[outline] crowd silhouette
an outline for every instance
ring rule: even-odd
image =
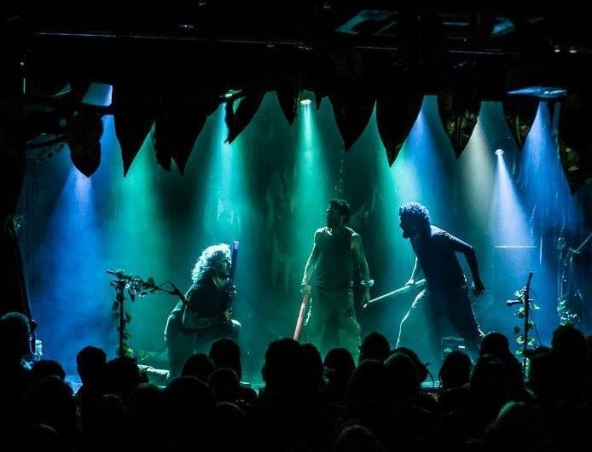
[[[153,383],[133,357],[107,358],[105,351],[93,345],[83,347],[75,358],[81,384],[75,391],[66,378],[63,363],[49,359],[29,360],[29,319],[20,313],[6,313],[0,320],[0,375],[1,445],[6,452],[39,451],[80,452],[157,450],[163,452],[234,452],[256,450],[266,452],[376,452],[434,450],[478,452],[501,451],[557,452],[586,450],[592,447],[592,383],[591,338],[572,325],[559,325],[553,332],[551,346],[540,346],[528,354],[525,369],[511,352],[508,338],[496,331],[485,335],[475,362],[465,351],[455,350],[444,358],[434,387],[424,385],[430,374],[413,350],[392,348],[384,335],[373,330],[363,338],[357,363],[347,349],[338,346],[322,356],[315,346],[286,337],[271,341],[265,351],[261,370],[262,386],[256,390],[243,382],[241,348],[232,339],[215,340],[208,353],[196,353],[187,360],[180,376],[170,378],[162,384]]]

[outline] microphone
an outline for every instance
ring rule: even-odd
[[[120,279],[131,280],[136,280],[139,278],[137,277],[125,274],[125,270],[119,269],[115,271],[111,270],[107,270],[106,272]]]
[[[506,303],[507,306],[512,306],[518,304],[522,304],[523,302],[522,300],[516,299],[514,300],[507,300]],[[534,301],[535,300],[531,298],[529,301],[530,302]]]
[[[113,270],[105,270],[109,274],[115,276],[121,281],[126,281],[126,286],[131,292],[136,294],[142,297],[149,293],[153,293],[158,290],[162,290],[156,283],[153,277],[148,277],[145,282],[141,277],[126,274],[123,270],[119,269],[115,271]]]

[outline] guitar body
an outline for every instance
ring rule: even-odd
[[[212,324],[208,318],[200,317],[199,318],[198,314],[190,309],[186,303],[183,308],[182,317],[182,324],[185,329],[190,330],[198,330],[206,328]]]

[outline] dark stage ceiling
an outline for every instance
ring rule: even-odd
[[[3,94],[23,96],[24,103],[52,103],[68,123],[90,82],[113,85],[113,104],[103,111],[130,118],[133,103],[152,113],[145,114],[143,127],[123,138],[122,126],[119,133],[125,167],[129,167],[150,123],[168,104],[203,120],[220,104],[230,100],[243,100],[243,106],[230,111],[229,142],[243,130],[258,108],[262,93],[275,91],[288,121],[293,121],[299,94],[306,90],[314,93],[318,102],[328,96],[335,110],[353,110],[352,99],[365,106],[383,103],[410,110],[409,117],[401,117],[401,131],[393,137],[382,136],[391,165],[409,129],[420,94],[450,95],[457,102],[450,114],[460,116],[482,99],[508,101],[510,92],[518,91],[522,98],[560,100],[564,105],[564,140],[587,160],[592,136],[581,136],[592,116],[592,103],[589,85],[592,56],[592,6],[580,6],[578,1],[513,1],[259,0],[104,1],[98,2],[33,0],[3,2],[1,33],[6,44],[2,48]],[[51,126],[37,118],[28,128],[31,137]],[[358,136],[347,136],[347,117],[341,123],[346,151]],[[57,95],[67,82],[73,93],[68,96]],[[452,141],[458,155],[467,140]],[[186,157],[171,156],[181,168]],[[165,155],[161,162],[166,167],[171,155]]]
[[[86,77],[110,83],[117,81],[121,72],[136,68],[138,79],[156,74],[175,80],[195,82],[197,77],[216,86],[233,89],[262,88],[270,90],[287,83],[298,81],[302,87],[314,90],[329,90],[351,82],[357,76],[374,82],[393,73],[409,73],[424,90],[436,92],[453,77],[465,70],[480,70],[492,95],[530,85],[566,87],[576,82],[592,51],[590,7],[575,6],[575,1],[440,1],[318,0],[193,0],[144,2],[129,0],[93,2],[30,0],[4,3],[3,33],[9,42],[9,48],[27,58],[26,72],[39,76],[60,75]]]

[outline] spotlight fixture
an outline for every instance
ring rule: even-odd
[[[242,95],[242,91],[241,90],[233,89],[228,89],[222,96],[223,99],[228,100],[232,100],[237,98],[241,96]]]
[[[111,107],[112,103],[113,90],[113,86],[109,84],[95,83],[90,83],[90,84],[86,92],[80,102],[85,105],[98,108],[107,109]]]
[[[66,131],[67,142],[70,148],[72,164],[83,174],[88,177],[95,173],[99,166],[101,161],[101,148],[100,139],[103,133],[103,125],[101,115],[97,112],[90,109],[82,109],[74,115]]]
[[[305,99],[300,100],[300,105],[305,107],[309,106],[312,102],[311,99],[307,98],[303,98]]]
[[[501,157],[503,155],[504,151],[502,149],[498,149],[495,151],[495,155],[499,157]]]

